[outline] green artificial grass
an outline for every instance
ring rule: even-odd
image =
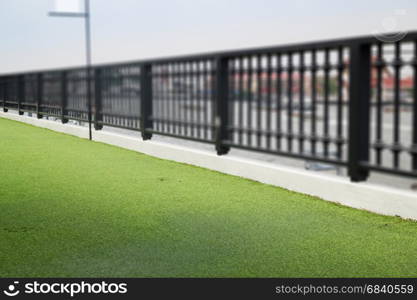
[[[417,223],[393,217],[382,216],[333,204],[313,197],[196,167],[155,158],[131,151],[66,135],[0,118],[0,277],[280,277],[417,277]]]

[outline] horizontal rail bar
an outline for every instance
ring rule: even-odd
[[[405,177],[408,177],[417,178],[417,171],[408,171],[399,169],[395,169],[381,166],[377,166],[369,163],[364,162],[360,162],[361,166],[366,167],[367,169],[380,172],[385,173],[397,175]]]
[[[176,56],[160,58],[151,58],[147,59],[106,63],[96,64],[91,67],[96,68],[113,67],[117,66],[120,67],[147,63],[148,64],[158,64],[170,62],[183,62],[199,60],[212,60],[217,57],[239,57],[251,55],[258,55],[274,53],[295,52],[313,50],[320,50],[326,48],[335,48],[341,46],[347,47],[355,43],[366,44],[375,44],[380,42],[375,36],[371,35],[362,36],[347,38],[342,38],[327,40],[315,41],[274,46],[233,50],[228,50],[197,54]],[[30,74],[45,72],[61,72],[62,70],[73,71],[80,71],[85,70],[85,66],[76,66],[72,67],[63,67],[57,68],[22,71],[10,73],[0,73],[0,76],[5,76],[23,74],[31,75]],[[408,32],[402,41],[409,41],[417,39],[417,31]]]
[[[180,138],[186,140],[197,142],[206,143],[210,143],[210,144],[214,143],[214,140],[210,139],[203,139],[187,136],[181,136]],[[148,129],[146,130],[154,134],[170,137],[177,138],[179,138],[179,136],[178,135],[160,131],[152,129]]]
[[[261,148],[257,148],[246,146],[245,146],[230,142],[225,142],[223,143],[234,148],[251,151],[277,155],[292,158],[303,159],[311,161],[315,161],[325,163],[342,166],[346,166],[347,162],[344,160],[335,160],[331,159],[321,156],[313,156],[301,154],[288,152],[277,150],[270,150]]]

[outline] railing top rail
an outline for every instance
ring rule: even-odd
[[[139,60],[125,61],[107,63],[95,64],[92,66],[93,68],[118,67],[141,64],[160,64],[172,62],[186,62],[200,60],[211,60],[220,57],[239,57],[251,55],[258,55],[273,53],[297,52],[302,51],[321,50],[326,48],[345,47],[358,43],[368,44],[372,44],[380,42],[374,35],[367,35],[369,36],[364,36],[315,41],[288,44],[262,47],[232,50],[217,51],[213,52],[187,55],[182,55],[158,58],[151,58]],[[0,73],[0,77],[21,75],[26,74],[67,71],[74,71],[86,68],[83,66],[74,66],[70,67],[65,67],[14,72],[4,73]],[[417,31],[409,31],[401,41],[404,42],[417,39]],[[386,36],[392,36],[396,33],[387,33]]]

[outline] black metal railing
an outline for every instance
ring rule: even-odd
[[[141,131],[143,139],[148,139],[157,134],[214,144],[218,155],[227,154],[232,147],[345,166],[352,181],[365,181],[371,170],[417,178],[417,32],[412,32],[400,41],[390,43],[381,41],[374,37],[366,37],[198,55],[93,66],[91,74],[92,118],[96,130],[109,126]],[[33,113],[39,118],[52,115],[65,123],[69,120],[88,121],[87,70],[81,67],[64,69],[0,75],[0,104],[5,112],[9,109]]]

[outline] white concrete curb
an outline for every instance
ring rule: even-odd
[[[342,178],[329,175],[319,174],[294,168],[270,165],[266,163],[229,155],[219,157],[213,152],[198,150],[156,141],[143,141],[137,138],[104,131],[93,131],[93,140],[136,151],[156,157],[194,165],[225,173],[250,179],[310,195],[316,196],[329,201],[386,215],[398,216],[417,220],[417,193],[366,183],[352,183],[346,178]],[[88,128],[76,126],[9,113],[0,112],[0,117],[14,120],[88,139]]]

